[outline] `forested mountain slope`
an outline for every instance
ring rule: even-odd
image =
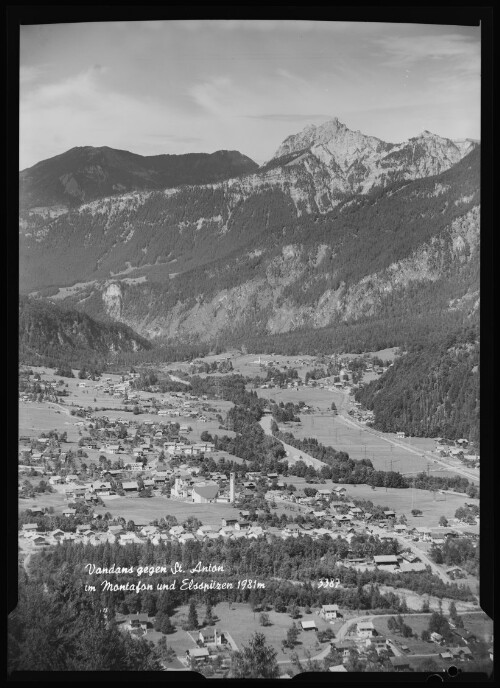
[[[471,442],[478,442],[479,435],[479,332],[476,326],[435,341],[432,345],[415,345],[378,379],[361,388],[356,394],[356,400],[375,412],[375,428],[385,432],[403,431],[412,436],[441,437],[452,439],[466,438]]]
[[[122,323],[108,324],[96,321],[86,314],[73,310],[68,310],[42,300],[21,297],[19,303],[19,337],[20,361],[28,363],[45,365],[64,363],[78,367],[87,363],[99,364],[108,357],[120,352],[136,352],[151,349],[151,343]]]
[[[38,207],[46,208],[59,205],[72,207],[97,199],[130,191],[162,189],[188,184],[201,184],[218,181],[255,171],[259,165],[237,151],[218,151],[212,154],[198,153],[179,155],[142,156],[126,151],[103,147],[84,146],[74,148],[62,154],[41,162],[21,172],[19,176],[20,206],[23,210]]]

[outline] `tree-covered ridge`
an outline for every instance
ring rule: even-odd
[[[452,439],[465,438],[474,443],[479,442],[479,332],[476,326],[443,338],[432,345],[415,345],[377,380],[375,380],[358,390],[355,398],[366,407],[374,411],[376,428],[386,432],[405,431],[408,435],[434,437],[440,436]]]
[[[19,300],[19,342],[20,358],[23,362],[40,365],[42,361],[47,365],[72,364],[79,368],[83,365],[95,365],[99,366],[115,353],[127,351],[133,352],[150,350],[152,346],[150,342],[136,333],[129,327],[121,323],[100,323],[84,313],[58,306],[47,301],[21,296]]]
[[[220,150],[211,154],[195,153],[180,155],[166,155],[144,156],[107,147],[87,147],[74,148],[62,154],[41,162],[19,173],[20,208],[45,207],[60,204],[72,206],[106,196],[137,190],[170,188],[186,184],[201,184],[215,182],[255,171],[259,165],[237,151]]]

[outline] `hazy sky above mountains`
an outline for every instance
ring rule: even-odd
[[[20,86],[20,170],[79,145],[108,146],[143,154],[210,152],[221,149],[235,149],[261,163],[271,157],[283,139],[310,124],[319,124],[336,116],[351,129],[397,143],[426,130],[450,138],[480,138],[480,29],[471,27],[372,23],[224,20],[64,24],[21,27]]]

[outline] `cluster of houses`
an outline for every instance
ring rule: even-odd
[[[245,517],[245,512],[241,512],[239,518],[222,518],[220,526],[212,525],[202,525],[194,532],[187,530],[183,525],[176,525],[169,528],[152,525],[136,525],[136,531],[129,531],[122,525],[110,525],[106,531],[98,531],[92,528],[90,524],[76,525],[76,532],[65,531],[61,528],[48,532],[41,532],[36,523],[23,524],[19,535],[21,539],[39,547],[49,546],[68,540],[97,546],[106,542],[122,544],[135,543],[139,544],[149,542],[154,545],[158,545],[162,542],[175,541],[184,544],[189,541],[203,541],[221,538],[225,540],[235,540],[240,538],[255,539],[268,536],[291,537],[293,533],[286,529],[272,528],[265,528],[258,525],[252,525]],[[69,518],[76,516],[76,510],[72,508],[65,508],[62,515]],[[32,509],[33,515],[43,515],[43,510]]]
[[[363,409],[359,407],[353,407],[348,412],[349,415],[359,421],[365,423],[374,421],[374,412],[367,409]],[[404,437],[404,432],[402,436]]]
[[[480,461],[480,457],[476,450],[470,446],[469,440],[463,438],[455,440],[449,440],[445,438],[436,438],[436,443],[435,452],[441,457],[450,457],[458,460],[470,467],[479,467]]]
[[[339,642],[332,641],[332,645],[342,657],[342,664],[330,668],[330,671],[345,671],[345,665],[349,660],[353,650],[357,651],[358,660],[363,661],[368,653],[374,651],[379,655],[384,654],[388,657],[395,671],[411,671],[411,652],[409,647],[383,635],[378,632],[372,620],[367,620],[359,623],[355,626],[346,638]],[[467,630],[455,628],[453,632],[457,646],[448,648],[435,654],[446,660],[462,660],[473,659],[473,654],[468,644],[475,642],[475,636]],[[439,646],[445,645],[444,639],[440,634],[433,632],[430,636],[431,641]],[[337,610],[332,613],[336,614]]]

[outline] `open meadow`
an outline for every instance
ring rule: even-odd
[[[365,430],[356,428],[352,425],[346,422],[342,416],[329,413],[328,415],[320,414],[301,414],[301,424],[292,424],[279,428],[285,431],[289,431],[298,439],[314,437],[321,444],[334,447],[337,451],[345,451],[354,460],[370,459],[375,469],[385,471],[393,469],[404,474],[427,470],[428,460],[418,456],[388,442],[382,438],[374,435]]]
[[[64,498],[64,494],[61,492],[56,492],[52,493],[47,493],[37,494],[34,498],[26,499],[22,498],[18,499],[18,509],[20,512],[37,507],[41,509],[51,507],[54,509],[54,513],[59,514],[68,506],[68,502]],[[30,479],[30,483],[35,484],[35,479]]]
[[[226,517],[231,518],[238,518],[239,512],[229,504],[199,504],[180,501],[161,496],[146,498],[141,498],[137,496],[127,496],[110,499],[103,498],[105,506],[95,508],[96,514],[109,512],[115,517],[124,517],[127,521],[132,520],[137,524],[146,524],[153,520],[162,518],[168,515],[175,516],[180,524],[191,516],[197,517],[204,525],[221,526],[221,519]]]

